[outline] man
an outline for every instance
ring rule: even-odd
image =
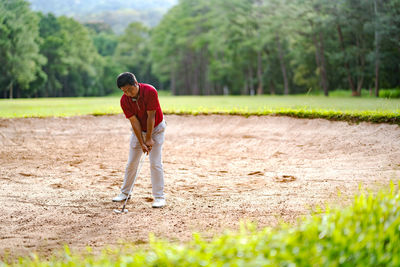
[[[153,199],[152,208],[160,208],[166,205],[164,193],[164,175],[161,157],[162,147],[164,140],[164,134],[166,126],[160,106],[156,89],[151,85],[137,82],[136,77],[130,72],[120,73],[117,79],[117,86],[124,92],[120,101],[121,107],[126,117],[130,121],[133,131],[130,140],[130,151],[123,184],[121,188],[121,193],[112,200],[115,202],[120,202],[125,200],[130,197],[129,192],[136,174],[140,159],[143,153],[149,154]]]

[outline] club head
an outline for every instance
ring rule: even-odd
[[[121,214],[126,213],[129,211],[126,209],[122,209],[124,210],[118,209],[114,209],[114,211],[113,209],[114,213]]]

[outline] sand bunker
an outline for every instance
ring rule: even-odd
[[[151,209],[151,185],[148,161],[143,167],[134,190],[134,195],[128,203],[129,214],[116,215],[112,210],[122,206],[110,201],[117,194],[121,185],[128,153],[130,130],[129,122],[121,115],[97,117],[89,116],[66,118],[0,119],[0,257],[7,253],[15,256],[34,251],[46,255],[66,244],[76,250],[89,246],[100,249],[106,245],[117,245],[120,240],[146,244],[150,231],[158,237],[174,241],[189,241],[193,231],[201,232],[208,238],[227,229],[236,229],[241,219],[257,222],[259,227],[276,225],[281,219],[292,223],[302,215],[309,214],[312,207],[326,203],[345,205],[357,191],[360,183],[365,187],[375,189],[388,185],[391,179],[397,183],[400,177],[400,127],[396,125],[361,123],[353,124],[315,119],[310,120],[281,117],[193,116],[166,116],[167,123],[166,140],[163,152],[166,182],[167,207],[160,209]]]

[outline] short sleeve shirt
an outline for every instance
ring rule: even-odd
[[[139,120],[141,125],[142,131],[147,131],[147,111],[156,110],[155,119],[155,123],[154,128],[163,121],[163,115],[159,101],[158,96],[157,90],[151,85],[142,83],[138,83],[139,85],[139,94],[137,99],[129,97],[124,94],[121,98],[120,103],[122,109],[127,119],[128,119],[135,115]]]

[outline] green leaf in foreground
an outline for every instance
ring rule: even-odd
[[[301,220],[298,225],[292,226],[283,224],[277,228],[265,228],[259,231],[253,224],[242,224],[240,230],[236,232],[227,232],[209,241],[203,240],[200,235],[194,234],[192,242],[183,245],[156,240],[152,237],[148,250],[139,250],[128,244],[124,248],[115,250],[104,250],[101,255],[95,256],[91,254],[84,256],[71,253],[67,246],[63,255],[48,261],[43,261],[36,256],[29,258],[22,258],[13,266],[400,266],[400,199],[399,190],[394,188],[393,183],[389,192],[380,192],[376,194],[362,194],[355,197],[352,205],[346,208],[328,210],[322,214],[315,214]]]

